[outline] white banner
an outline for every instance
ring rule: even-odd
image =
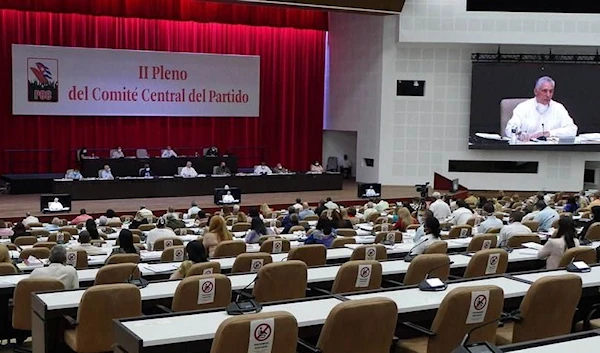
[[[12,44],[13,115],[73,115],[114,116],[168,116],[255,117],[259,116],[260,56],[250,56],[98,49],[47,46],[13,45]]]

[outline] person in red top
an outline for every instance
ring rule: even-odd
[[[85,209],[81,209],[80,212],[80,214],[71,221],[71,224],[75,224],[84,223],[89,219],[93,219],[92,218],[91,216],[87,214]]]
[[[394,229],[399,231],[404,232],[406,231],[408,226],[412,224],[418,224],[417,220],[412,217],[409,210],[405,207],[402,207],[397,210],[398,221],[394,224]]]

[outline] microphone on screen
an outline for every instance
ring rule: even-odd
[[[542,128],[542,133],[543,135],[539,137],[538,136],[538,140],[543,141],[547,141],[547,138],[545,136],[545,127],[543,123],[541,124]]]

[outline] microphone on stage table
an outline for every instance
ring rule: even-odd
[[[235,300],[226,306],[226,312],[230,315],[241,315],[247,313],[259,313],[262,309],[262,305],[256,301],[255,301],[253,295],[246,299],[241,298],[243,292],[247,289],[258,280],[259,276],[257,274],[256,277],[241,290],[237,295]]]
[[[447,284],[442,281],[438,278],[432,278],[431,280],[435,281],[436,280],[441,283],[432,283],[428,280],[431,273],[439,269],[448,266],[450,266],[455,262],[451,261],[449,263],[438,266],[433,268],[428,271],[425,278],[418,286],[421,291],[443,291],[447,289]]]
[[[542,128],[542,133],[543,135],[539,137],[538,136],[538,140],[543,141],[547,141],[547,138],[545,136],[545,127],[543,123],[541,124]]]
[[[494,345],[490,343],[486,342],[478,343],[467,345],[468,340],[473,332],[488,325],[496,323],[502,320],[511,319],[517,320],[521,318],[516,314],[506,314],[502,313],[500,317],[496,319],[488,321],[469,330],[463,339],[460,344],[452,353],[502,353],[502,351]],[[472,350],[469,348],[475,348]]]

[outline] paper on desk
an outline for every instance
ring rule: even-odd
[[[498,134],[482,133],[476,133],[476,136],[482,138],[486,139],[499,140],[508,140],[508,138],[504,138]]]
[[[541,244],[533,242],[526,242],[528,243],[523,243],[522,246],[526,247],[526,248],[538,250],[542,249],[544,247]]]

